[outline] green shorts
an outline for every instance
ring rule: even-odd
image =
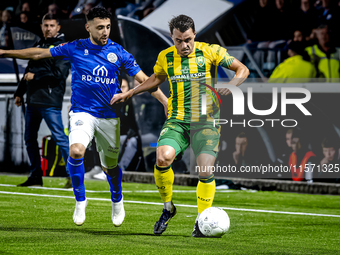
[[[197,124],[195,123],[190,124],[172,120],[167,120],[164,124],[159,137],[157,147],[164,145],[168,145],[172,147],[176,150],[176,159],[181,158],[181,157],[188,146],[191,144],[194,153],[196,158],[202,153],[206,153],[212,155],[216,158],[217,157],[219,141],[220,137],[220,130],[212,125],[212,123]]]

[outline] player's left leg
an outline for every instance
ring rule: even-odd
[[[119,227],[123,223],[125,216],[125,212],[123,203],[122,186],[122,171],[118,165],[118,160],[120,145],[120,122],[119,118],[114,118],[112,119],[100,119],[98,127],[96,128],[95,137],[97,146],[97,150],[99,154],[102,167],[107,177],[107,180],[110,186],[111,197],[112,205],[112,213],[111,217],[114,226]]]
[[[211,154],[201,153],[197,158],[197,164],[199,171],[198,176],[199,174],[199,180],[196,191],[197,199],[198,214],[196,219],[194,228],[192,236],[197,237],[202,237],[204,236],[200,231],[198,227],[198,219],[201,213],[206,209],[212,206],[213,201],[215,193],[216,186],[214,176],[214,174],[209,166],[213,166],[215,161],[215,156],[209,155]]]
[[[197,187],[196,193],[197,197],[198,215],[196,219],[194,229],[191,236],[198,237],[205,237],[200,231],[198,227],[198,219],[201,213],[206,209],[212,206],[213,201],[215,193],[216,183],[215,185],[214,173],[212,170],[211,166],[214,166],[215,161],[217,154],[220,135],[218,129],[212,126],[204,126],[192,134],[192,147],[196,158],[199,180]]]

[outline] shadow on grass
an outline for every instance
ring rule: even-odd
[[[22,232],[20,231],[29,232],[35,232],[39,233],[44,232],[48,232],[69,233],[79,233],[92,235],[113,236],[150,236],[159,237],[164,236],[169,237],[173,236],[174,237],[190,237],[192,236],[183,235],[171,234],[173,235],[167,234],[157,235],[150,233],[146,233],[136,232],[124,230],[113,229],[112,231],[106,231],[108,230],[103,231],[86,228],[80,227],[76,227],[72,228],[50,228],[28,227],[0,227],[0,233],[3,232],[9,231],[14,232]]]

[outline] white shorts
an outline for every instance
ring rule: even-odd
[[[75,112],[71,111],[69,115],[70,117],[70,125],[69,142],[70,146],[73,144],[78,143],[83,144],[86,149],[95,136],[95,139],[102,166],[108,169],[110,169],[116,166],[119,154],[120,146],[120,118],[110,118],[106,119],[100,118],[95,117],[85,112]]]

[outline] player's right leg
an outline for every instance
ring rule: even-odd
[[[156,160],[156,164],[154,170],[154,175],[156,184],[162,200],[164,204],[163,212],[161,216],[154,226],[154,234],[162,234],[166,229],[170,219],[176,215],[176,208],[172,202],[172,188],[174,181],[174,173],[171,167],[172,163],[177,156],[182,154],[189,145],[188,137],[186,133],[186,126],[180,124],[172,121],[167,121],[164,125],[159,138],[157,147]]]
[[[163,211],[161,216],[154,226],[154,234],[162,234],[166,230],[168,223],[172,217],[174,217],[176,213],[176,208],[172,202],[172,188],[174,180],[174,173],[171,167],[172,162],[175,158],[176,153],[174,148],[168,145],[164,145],[157,148],[157,153],[156,164],[154,170],[154,174],[155,182],[159,192],[164,205]]]
[[[89,114],[80,112],[75,113],[71,112],[70,115],[70,127],[69,140],[70,146],[69,157],[67,163],[71,178],[72,182],[73,190],[75,195],[76,201],[76,205],[75,210],[73,216],[73,220],[76,225],[82,225],[85,220],[85,209],[87,205],[87,200],[85,196],[85,191],[84,178],[85,170],[83,162],[86,148],[92,139],[94,131],[94,126],[96,121],[94,117]]]

